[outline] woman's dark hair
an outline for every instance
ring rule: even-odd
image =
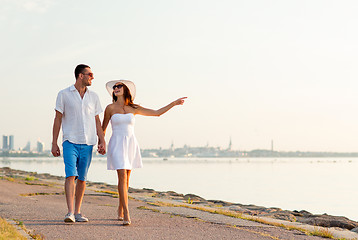
[[[132,107],[136,109],[137,107],[138,109],[138,105],[133,103],[132,98],[132,97],[129,90],[127,86],[123,84],[123,88],[124,92],[123,96],[124,96],[125,105],[131,106]],[[112,94],[113,102],[116,102],[118,99],[117,95],[116,97],[113,90]]]
[[[75,74],[75,78],[77,79],[80,73],[82,73],[85,68],[91,68],[87,65],[83,64],[78,64],[80,65],[77,65],[74,72]]]

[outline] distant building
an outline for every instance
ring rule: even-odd
[[[232,150],[232,141],[230,136],[230,140],[229,145],[227,150],[230,151]]]
[[[30,152],[31,150],[31,144],[29,140],[26,145],[23,149],[23,151],[25,151]]]
[[[10,150],[14,150],[15,149],[14,146],[14,135],[10,135],[9,138],[9,147],[8,145],[9,149]]]
[[[175,149],[173,140],[170,147],[171,152],[172,151],[176,150]]]
[[[8,140],[8,136],[4,135],[3,136],[3,144],[2,149],[4,150],[8,150],[9,149]]]
[[[37,143],[37,151],[38,153],[42,153],[44,150],[44,143],[38,140]]]

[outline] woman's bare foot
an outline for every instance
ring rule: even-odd
[[[124,220],[123,209],[123,208],[118,207],[117,213],[118,215],[118,219],[119,221],[123,221]]]
[[[130,223],[131,222],[129,214],[129,210],[128,213],[127,211],[125,215],[124,213],[123,221],[125,222],[129,222]]]

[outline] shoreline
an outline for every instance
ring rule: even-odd
[[[354,221],[342,216],[334,216],[326,214],[313,214],[305,210],[297,211],[298,210],[290,211],[275,207],[268,208],[251,204],[247,205],[219,200],[208,200],[194,194],[182,194],[171,191],[158,191],[148,188],[138,189],[129,187],[129,197],[136,196],[144,196],[155,199],[160,199],[164,201],[171,201],[180,204],[189,204],[194,207],[198,208],[207,207],[217,209],[217,212],[226,211],[253,217],[260,217],[286,221],[294,223],[299,223],[328,228],[339,228],[349,230],[358,233],[358,222]],[[6,167],[0,168],[0,179],[20,177],[24,179],[26,184],[37,184],[32,181],[36,180],[55,182],[61,185],[63,185],[65,177],[56,176],[46,173],[29,172],[21,170],[17,170]],[[87,181],[87,188],[93,188],[100,192],[114,196],[118,195],[117,190],[117,186],[100,182],[95,182]]]

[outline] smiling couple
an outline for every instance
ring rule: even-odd
[[[89,222],[88,218],[81,214],[81,206],[85,190],[87,174],[92,158],[93,146],[98,143],[98,152],[102,155],[106,154],[105,132],[110,121],[112,126],[112,135],[108,144],[107,157],[107,170],[117,170],[118,182],[119,204],[117,215],[123,225],[130,225],[131,221],[128,206],[128,197],[129,179],[132,168],[142,168],[142,161],[139,147],[134,132],[135,115],[154,116],[160,116],[176,105],[182,105],[186,97],[180,98],[157,110],[149,109],[133,103],[136,95],[136,88],[134,83],[128,80],[114,80],[106,83],[106,88],[112,98],[112,103],[106,107],[102,124],[99,115],[102,111],[98,95],[88,89],[94,78],[94,74],[88,65],[81,64],[75,67],[75,83],[71,86],[60,91],[57,95],[53,128],[52,154],[56,157],[60,156],[61,152],[57,142],[62,125],[63,140],[62,144],[66,178],[64,186],[68,211],[64,219],[65,222]]]

